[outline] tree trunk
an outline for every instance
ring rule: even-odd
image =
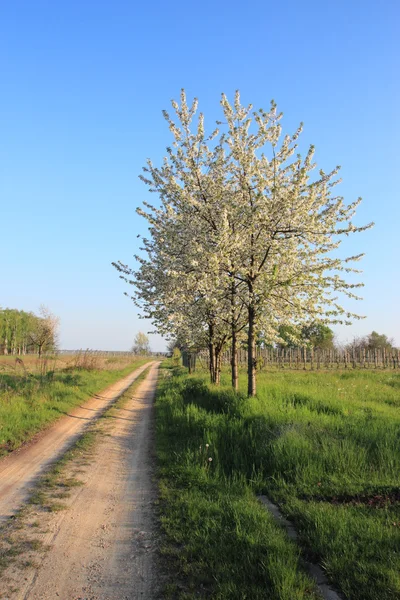
[[[232,386],[236,391],[239,389],[238,378],[238,357],[237,338],[237,334],[235,324],[232,324],[232,329],[231,352],[231,366],[232,382]]]
[[[255,309],[253,304],[250,304],[248,310],[248,380],[248,396],[251,397],[256,395],[256,369],[257,365],[256,352],[255,321]]]
[[[209,324],[209,361],[210,379],[211,383],[215,383],[216,375],[216,356],[214,338],[214,329],[212,324]]]
[[[248,396],[251,397],[256,395],[256,370],[257,366],[256,351],[255,324],[255,301],[253,283],[254,285],[254,256],[253,252],[254,242],[254,234],[252,233],[250,237],[250,246],[251,250],[250,263],[250,277],[248,281],[249,300],[248,309]],[[253,207],[253,203],[251,198],[250,200],[252,209]]]
[[[222,354],[222,349],[223,348],[220,347],[216,348],[215,357],[215,367],[216,365],[215,374],[215,383],[218,387],[220,384],[221,378],[221,374]]]
[[[15,327],[12,334],[11,351],[12,355],[16,355],[17,353],[17,334],[16,327]]]
[[[196,353],[192,352],[188,352],[187,355],[187,365],[189,370],[189,374],[191,374],[195,372],[196,362]]]
[[[231,376],[232,386],[237,392],[238,388],[238,354],[237,341],[236,298],[236,287],[234,278],[232,276],[231,287],[231,353]]]

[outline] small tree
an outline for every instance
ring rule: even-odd
[[[317,322],[301,325],[303,326],[286,325],[280,326],[278,332],[282,341],[277,344],[279,348],[294,348],[302,346],[310,347],[316,350],[329,350],[334,348],[334,332],[326,325]]]
[[[302,338],[307,341],[309,346],[317,350],[330,350],[334,348],[334,332],[328,326],[321,323],[311,323],[313,324],[302,326]]]
[[[48,308],[43,305],[39,308],[40,317],[36,319],[32,322],[32,328],[29,334],[30,339],[34,346],[36,346],[39,357],[41,357],[42,353],[48,351],[54,351],[57,346],[57,342],[59,323],[59,317],[55,316]]]
[[[133,352],[138,355],[146,355],[150,353],[150,345],[148,336],[142,332],[138,332],[138,333],[135,337],[134,341],[134,345],[132,347],[132,352]]]
[[[351,342],[345,344],[343,347],[346,352],[361,351],[366,350],[368,346],[368,344],[367,337],[359,336],[354,336]]]
[[[368,349],[372,350],[377,349],[384,349],[389,350],[393,348],[394,342],[393,338],[389,338],[384,334],[380,334],[373,330],[366,338],[366,342]]]

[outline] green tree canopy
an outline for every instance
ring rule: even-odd
[[[6,308],[0,310],[0,354],[24,355],[24,354],[37,352],[40,354],[45,351],[51,351],[55,350],[57,343],[57,335],[59,319],[52,314],[47,308],[42,306],[40,309],[40,316],[20,310]]]
[[[366,345],[368,349],[389,349],[393,348],[394,341],[391,337],[390,339],[384,334],[380,334],[373,330],[366,338]]]
[[[300,346],[306,345],[315,349],[326,350],[334,348],[334,333],[328,326],[322,323],[315,322],[300,327],[285,325],[280,326],[279,331],[279,335],[284,343],[280,343],[279,346],[292,348]]]

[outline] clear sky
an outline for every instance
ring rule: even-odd
[[[137,234],[145,232],[145,224],[134,209],[150,196],[138,177],[147,157],[159,164],[171,137],[161,113],[184,86],[189,96],[197,96],[210,128],[219,114],[220,92],[232,97],[236,88],[240,89],[243,102],[266,108],[273,97],[284,114],[283,131],[292,133],[300,121],[304,121],[303,145],[316,145],[316,161],[326,171],[340,163],[343,180],[340,191],[349,202],[361,195],[365,199],[358,212],[357,224],[375,220],[375,228],[348,241],[348,251],[365,251],[363,302],[348,307],[369,316],[366,320],[337,331],[342,341],[375,330],[400,340],[399,298],[400,294],[399,112],[400,3],[396,0],[351,0],[257,1],[149,2],[86,0],[51,1],[3,0],[0,4],[0,281],[0,306],[37,311],[42,302],[61,318],[61,347],[68,348],[129,349],[137,330],[150,331],[150,324],[137,319],[137,309],[122,293],[127,289],[110,263],[117,260],[130,264],[138,246]],[[157,337],[152,339],[153,349],[163,349],[163,342]]]

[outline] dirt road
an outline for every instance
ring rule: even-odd
[[[72,411],[39,436],[31,443],[0,460],[0,523],[17,511],[26,499],[29,490],[37,478],[52,461],[62,454],[105,409],[112,402],[128,388],[133,382],[151,363],[147,363],[130,374],[109,387],[100,394],[95,396],[86,403]]]
[[[123,408],[115,408],[103,427],[103,432],[88,465],[82,469],[78,459],[68,462],[65,477],[75,477],[77,472],[85,485],[75,489],[67,501],[67,510],[55,513],[31,512],[25,520],[25,528],[30,523],[41,529],[34,534],[41,539],[41,544],[50,546],[49,552],[32,552],[26,570],[19,564],[8,569],[3,580],[7,580],[7,590],[0,598],[10,600],[152,600],[157,598],[159,582],[155,574],[155,549],[154,508],[155,492],[152,475],[153,419],[153,399],[157,381],[158,365],[153,363],[146,378]]]

